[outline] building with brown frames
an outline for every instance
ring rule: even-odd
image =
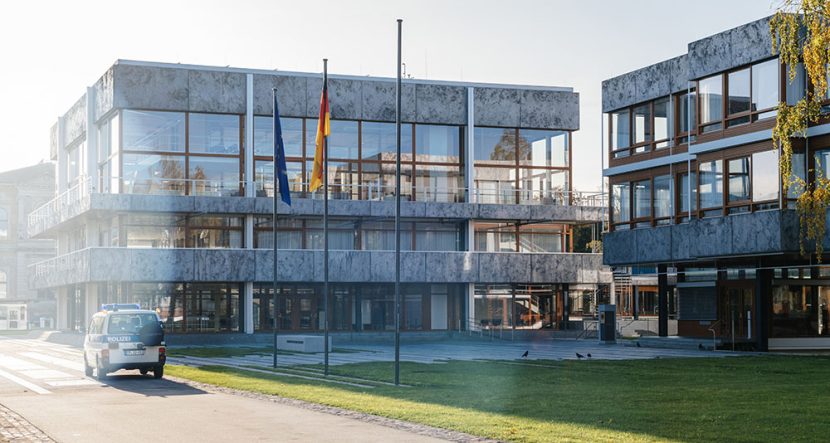
[[[619,283],[616,292],[633,297],[626,276],[632,274],[655,292],[659,334],[700,338],[709,347],[714,337],[718,347],[762,350],[830,348],[830,268],[815,265],[816,259],[799,254],[799,224],[794,202],[794,190],[783,196],[778,164],[778,147],[770,140],[779,101],[793,104],[803,97],[808,86],[802,65],[795,68],[799,75],[790,82],[786,68],[771,51],[769,17],[689,43],[686,54],[602,82],[604,122],[603,134],[608,157],[604,174],[610,182],[610,231],[604,237],[604,263],[615,267]],[[830,126],[826,118],[809,128],[806,138],[794,140],[793,174],[812,182],[816,174],[827,174],[830,157]]]
[[[57,197],[28,216],[31,236],[57,238],[58,257],[35,264],[33,285],[57,291],[59,329],[81,330],[102,303],[137,303],[158,310],[172,333],[253,333],[262,331],[313,332],[323,328],[323,237],[321,193],[308,192],[322,78],[317,74],[128,61],[121,60],[111,67],[53,127],[52,158],[57,161]],[[558,329],[593,312],[597,299],[607,294],[611,278],[599,255],[586,250],[593,229],[606,218],[603,196],[572,191],[571,133],[579,128],[579,96],[569,88],[477,84],[406,79],[403,83],[402,174],[402,330],[407,331],[446,331],[492,329]],[[330,324],[332,332],[393,330],[395,150],[395,82],[391,79],[331,75],[329,86],[332,120],[329,144]],[[278,268],[277,321],[273,315],[273,88],[277,89],[293,206],[279,205],[277,222]]]

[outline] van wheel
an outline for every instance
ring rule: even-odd
[[[148,373],[148,369],[141,369],[139,370],[141,375],[146,375]]]
[[[86,356],[84,356],[84,370],[85,376],[90,377],[94,376],[93,375],[93,367],[88,364]]]
[[[155,379],[160,379],[163,377],[164,369],[164,365],[160,365],[155,367],[153,371],[153,375]]]
[[[102,367],[99,360],[97,358],[96,360],[96,379],[100,381],[104,381],[107,377],[107,373],[106,368]]]

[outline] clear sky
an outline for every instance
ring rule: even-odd
[[[50,127],[117,58],[312,72],[322,71],[321,59],[327,56],[332,74],[395,76],[396,17],[404,20],[403,56],[407,73],[416,78],[573,87],[580,94],[581,128],[574,136],[574,190],[598,190],[601,182],[601,81],[686,52],[687,43],[771,14],[778,0],[546,0],[479,1],[427,0],[294,1],[274,0],[144,0],[140,1],[86,0],[67,1],[7,0],[0,5],[0,132],[2,136],[0,171],[26,166],[48,158]]]

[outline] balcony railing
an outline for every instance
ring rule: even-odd
[[[82,177],[78,182],[55,198],[33,211],[28,217],[28,231],[30,236],[34,236],[52,226],[80,214],[89,208],[90,195],[94,193],[105,194],[117,194],[232,197],[245,195],[246,182],[240,181],[190,179],[157,179],[140,181],[135,179],[113,177],[102,179],[95,188],[88,177]],[[439,186],[406,186],[401,198],[407,201],[455,203],[464,202],[487,204],[553,205],[605,208],[606,196],[601,192],[587,192],[558,189],[516,189],[513,181],[506,182],[488,181],[486,188],[471,188]],[[394,200],[396,187],[378,182],[361,183],[329,183],[329,200],[354,200],[375,201]],[[290,185],[292,198],[323,199],[322,189],[310,193],[308,183],[293,181]],[[273,197],[275,185],[271,182],[255,181],[253,185],[255,197]]]

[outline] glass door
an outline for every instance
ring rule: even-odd
[[[752,288],[742,287],[729,286],[725,287],[721,287],[718,308],[718,319],[720,323],[720,336],[724,341],[733,342],[745,342],[754,340],[757,333],[754,326],[755,320],[753,313],[754,311],[754,292]]]

